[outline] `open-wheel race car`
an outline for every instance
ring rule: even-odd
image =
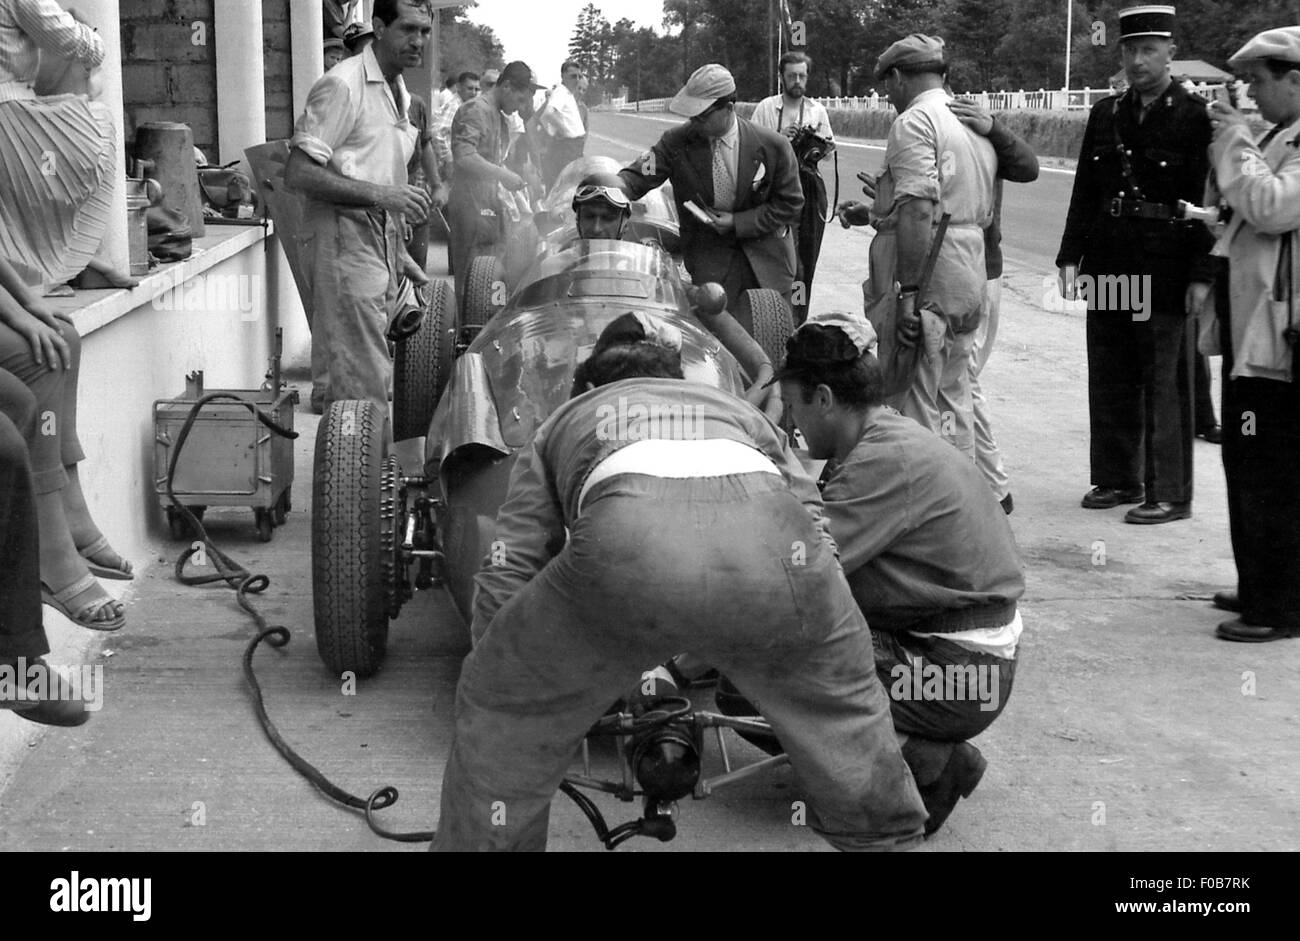
[[[602,329],[616,317],[635,309],[670,321],[683,333],[682,363],[686,377],[742,395],[747,378],[740,364],[696,315],[675,263],[660,248],[625,241],[580,240],[536,262],[504,308],[485,324],[458,324],[449,282],[434,281],[424,321],[416,332],[398,343],[394,381],[392,441],[425,436],[423,467],[401,467],[391,447],[384,413],[373,403],[342,401],[331,404],[318,429],[313,490],[313,578],[317,645],[329,670],[365,676],[377,670],[385,654],[388,624],[416,589],[446,586],[457,609],[468,624],[474,576],[490,548],[496,512],[504,499],[515,454],[529,442],[539,425],[569,397],[574,369],[586,357]],[[777,292],[756,290],[749,299],[756,313],[755,338],[771,361],[779,361],[791,330],[790,311]]]

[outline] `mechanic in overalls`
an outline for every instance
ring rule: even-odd
[[[510,194],[528,187],[525,178],[508,167],[506,161],[511,142],[509,116],[517,113],[540,87],[533,80],[533,74],[525,63],[517,61],[507,64],[493,88],[463,103],[456,112],[451,125],[451,149],[454,171],[447,209],[450,233],[449,252],[458,300],[463,304],[466,278],[473,259],[479,255],[501,254],[505,235],[505,214]]]
[[[392,368],[386,329],[401,300],[402,276],[427,281],[404,248],[405,225],[423,223],[432,204],[428,192],[408,183],[406,166],[415,150],[418,134],[406,115],[409,99],[402,77],[403,68],[419,66],[432,28],[432,15],[426,3],[407,0],[376,0],[374,42],[360,54],[335,66],[313,85],[295,127],[285,171],[285,185],[307,195],[300,243],[309,284],[312,338],[313,410],[322,411],[334,400],[365,399],[387,408]]]
[[[880,362],[885,378],[887,403],[938,434],[974,461],[975,445],[970,363],[985,290],[984,229],[993,219],[997,158],[992,144],[966,128],[948,107],[950,97],[943,88],[947,67],[942,38],[914,34],[891,45],[879,58],[874,75],[883,82],[900,114],[891,127],[870,221],[879,232],[869,248],[870,274],[864,289],[866,312],[880,338]],[[946,212],[952,215],[925,297],[918,298],[922,269],[939,221]],[[916,347],[924,344],[923,317],[941,337],[937,348],[923,354]],[[939,310],[938,316],[921,309],[931,304]]]
[[[650,315],[632,312],[611,322],[574,375],[574,397],[555,411],[519,456],[499,515],[493,553],[478,577],[471,633],[476,645],[464,662],[457,691],[455,739],[445,772],[435,850],[540,850],[546,847],[550,802],[592,724],[652,665],[686,650],[725,670],[741,690],[764,702],[765,716],[785,746],[808,804],[808,825],[840,849],[893,849],[919,840],[927,814],[894,735],[886,695],[874,673],[870,634],[846,582],[822,516],[820,496],[781,431],[758,411],[728,392],[683,379],[680,331]]]
[[[982,776],[987,762],[969,739],[983,731],[1000,714],[1010,696],[1022,623],[1016,604],[1024,590],[1023,566],[1006,516],[977,466],[911,419],[882,404],[880,367],[874,353],[876,337],[872,326],[857,314],[815,312],[787,343],[787,357],[778,374],[786,401],[814,460],[829,460],[823,495],[826,515],[855,599],[872,629],[877,674],[889,693],[894,724],[903,742],[902,751],[931,813],[925,832],[938,830],[961,796],[969,796]]]

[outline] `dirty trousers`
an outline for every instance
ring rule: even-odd
[[[400,218],[383,210],[339,206],[309,201],[300,242],[311,287],[312,307],[313,381],[325,381],[323,407],[337,400],[356,399],[374,401],[386,414],[392,369],[385,333],[397,300],[401,251]]]
[[[593,485],[565,548],[500,609],[463,665],[457,691],[455,739],[445,772],[435,850],[542,850],[546,846],[550,804],[588,729],[616,699],[634,687],[642,672],[682,651],[695,654],[722,670],[746,696],[758,700],[791,759],[812,828],[840,849],[875,849],[909,845],[921,831],[927,814],[895,739],[888,701],[873,668],[871,636],[834,555],[821,539],[807,511],[774,474],[754,473],[679,481],[624,473]]]
[[[975,331],[970,361],[971,372],[970,381],[973,420],[974,444],[977,465],[1000,501],[1009,494],[1009,477],[992,431],[990,411],[982,390],[979,377],[992,351],[998,325],[1001,291],[1001,279],[990,279],[986,283],[979,328]]]

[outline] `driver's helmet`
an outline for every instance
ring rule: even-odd
[[[631,201],[623,190],[620,179],[617,174],[605,172],[595,172],[584,177],[577,186],[571,205],[576,214],[581,204],[599,200],[611,205],[629,218],[631,214]]]

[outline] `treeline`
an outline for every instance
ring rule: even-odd
[[[505,63],[503,45],[490,27],[474,23],[467,17],[467,7],[448,7],[439,10],[438,62],[442,75],[456,75],[464,71],[472,71],[479,74],[490,68],[502,68]]]
[[[862,95],[875,87],[872,69],[879,54],[892,42],[915,31],[943,36],[950,51],[952,85],[958,91],[1059,88],[1065,83],[1066,0],[664,0],[660,27],[637,26],[625,18],[611,24],[593,1],[579,15],[570,45],[570,55],[584,64],[591,80],[590,101],[617,95],[624,86],[632,99],[664,97],[675,93],[693,69],[706,62],[719,61],[734,74],[742,100],[771,94],[778,32],[782,49],[801,48],[815,59],[810,92],[817,96]],[[1177,58],[1200,59],[1223,69],[1229,56],[1257,31],[1300,23],[1300,0],[1178,0]],[[1073,3],[1071,87],[1104,87],[1120,66],[1117,12],[1135,0],[1098,0]]]

